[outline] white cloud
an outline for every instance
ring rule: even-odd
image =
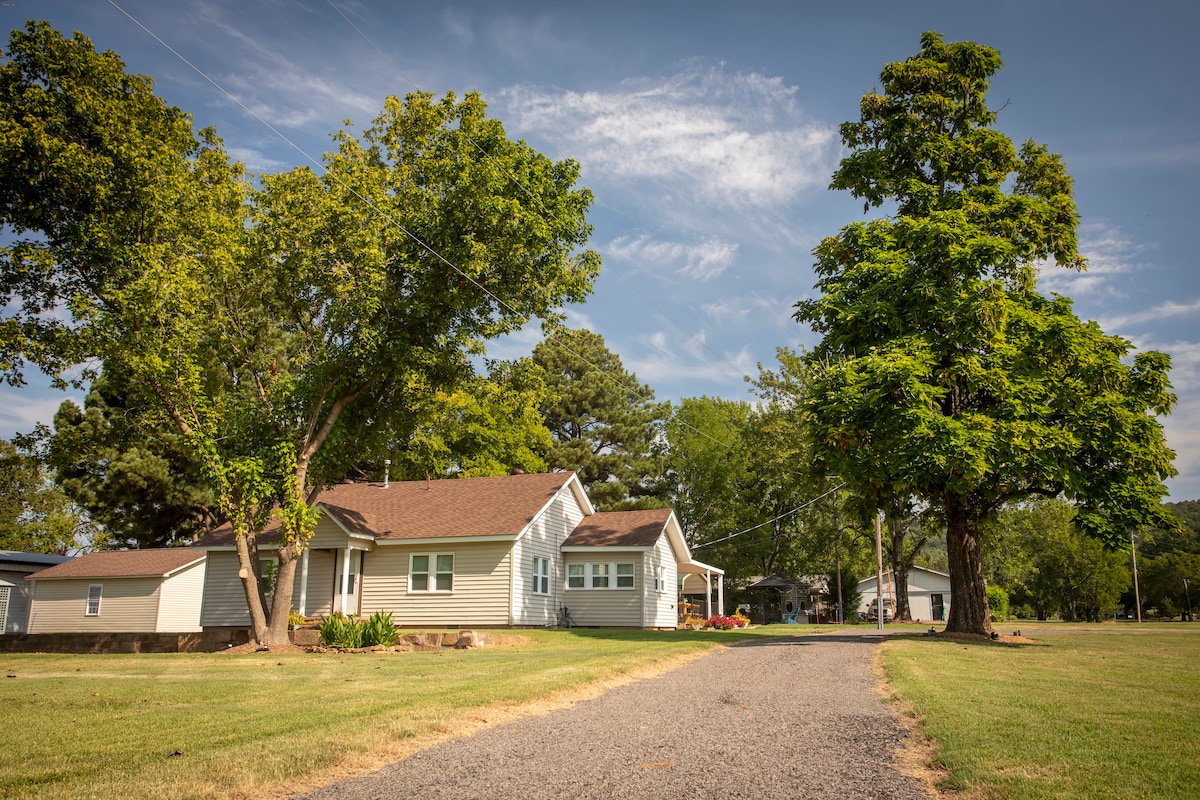
[[[238,63],[227,66],[223,74],[215,74],[212,78],[256,115],[274,125],[293,129],[328,120],[333,112],[343,119],[358,114],[375,115],[380,101],[359,91],[354,82],[345,79],[350,73],[343,72],[333,79],[316,74],[304,62],[295,60],[283,51],[267,45],[265,38],[254,36],[221,18],[216,6],[197,6],[200,22],[236,43],[236,47],[224,46],[225,54],[239,53],[241,58]]]
[[[465,14],[459,13],[451,9],[443,9],[441,19],[444,27],[454,38],[467,45],[471,44],[474,40],[474,33],[470,21]]]
[[[1070,297],[1097,296],[1116,298],[1124,296],[1125,292],[1119,285],[1121,278],[1146,265],[1140,257],[1153,246],[1137,242],[1123,232],[1119,227],[1100,222],[1079,225],[1079,253],[1089,261],[1085,272],[1059,267],[1052,263],[1040,265],[1039,288],[1044,292],[1053,292]]]
[[[714,302],[703,304],[700,311],[716,322],[726,325],[738,323],[751,323],[757,327],[770,327],[780,330],[790,330],[796,328],[796,323],[792,317],[794,300],[789,297],[769,296],[756,293],[742,296],[725,296]]]
[[[1172,317],[1200,315],[1200,298],[1188,302],[1166,301],[1143,311],[1122,315],[1107,317],[1100,321],[1102,329],[1107,330],[1119,329],[1144,324],[1150,322],[1158,322]]]
[[[744,377],[755,372],[755,362],[747,347],[717,355],[704,346],[704,334],[694,335],[682,344],[683,354],[675,351],[669,334],[663,331],[655,331],[643,337],[642,341],[648,351],[637,356],[621,355],[626,367],[637,375],[639,381],[656,388],[684,383],[690,387],[707,384],[714,387],[713,393],[718,394],[735,388],[744,392]]]
[[[685,244],[678,242],[655,241],[644,235],[633,238],[623,236],[612,241],[604,250],[605,254],[619,260],[637,262],[640,266],[649,267],[659,265],[672,267],[677,274],[705,282],[720,276],[735,260],[738,250],[738,244],[710,237],[695,244]]]
[[[63,402],[69,399],[82,407],[84,399],[81,395],[62,392],[31,384],[18,391],[5,387],[0,389],[0,437],[9,438],[15,433],[29,433],[40,423],[52,425],[54,416]]]
[[[521,85],[503,92],[509,124],[518,131],[533,131],[560,144],[563,152],[581,161],[590,179],[630,182],[656,181],[670,187],[671,198],[680,203],[688,199],[724,207],[765,207],[789,202],[808,190],[824,186],[836,157],[836,129],[806,118],[794,103],[795,87],[784,85],[781,79],[754,74],[727,74],[721,66],[692,62],[672,76],[627,81],[617,90],[580,92]]]
[[[1175,465],[1180,474],[1167,482],[1173,501],[1200,499],[1200,342],[1182,340],[1158,342],[1146,338],[1133,340],[1138,351],[1157,350],[1170,354],[1172,361],[1170,377],[1178,402],[1172,413],[1160,419],[1169,444],[1176,453]]]

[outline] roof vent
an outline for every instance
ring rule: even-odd
[[[383,488],[389,488],[389,468],[391,463],[391,459],[384,459],[385,470]]]

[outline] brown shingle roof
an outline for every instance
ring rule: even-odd
[[[642,510],[598,513],[584,519],[564,541],[564,546],[625,547],[649,547],[654,545],[662,534],[672,511],[668,509]]]
[[[173,548],[117,551],[101,551],[87,554],[33,574],[28,578],[32,580],[124,577],[164,576],[205,557],[204,553],[184,547]]]
[[[482,536],[517,536],[574,475],[570,472],[560,472],[432,481],[392,482],[386,490],[381,483],[359,483],[341,484],[321,492],[317,504],[349,531],[387,540]],[[221,546],[234,544],[231,528],[225,524],[203,538],[200,546]],[[278,523],[272,522],[259,539],[265,542],[277,540]]]

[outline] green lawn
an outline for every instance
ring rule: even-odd
[[[91,797],[259,797],[319,781],[323,775],[343,775],[406,754],[416,743],[501,719],[521,705],[555,698],[667,659],[694,654],[737,635],[711,632],[577,631],[519,631],[533,640],[531,645],[433,653],[335,655],[279,654],[58,655],[1,653],[0,714],[6,733],[0,768],[0,797],[76,798]]]
[[[1018,628],[1030,644],[967,642],[931,637],[894,637],[883,650],[883,667],[894,692],[918,716],[926,733],[934,740],[939,764],[949,771],[943,787],[981,798],[1194,798],[1200,795],[1200,637],[1179,624],[1070,626],[1019,622],[997,627],[1003,634]]]

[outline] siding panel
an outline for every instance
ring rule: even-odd
[[[391,545],[378,547],[369,556],[369,569],[362,583],[362,609],[365,616],[380,610],[392,612],[398,626],[504,626],[509,624],[509,590],[511,574],[510,542],[487,542],[437,546]],[[409,556],[414,553],[451,553],[455,556],[453,593],[448,594],[408,593]]]
[[[586,553],[563,553],[564,564],[583,563],[634,563],[635,585],[633,589],[576,589],[564,588],[564,604],[568,607],[575,624],[583,626],[618,627],[644,627],[644,590],[645,574],[643,552],[620,553],[606,552],[601,556],[592,556]],[[590,568],[585,579],[590,581]],[[613,573],[610,578],[615,581]]]
[[[29,629],[29,633],[74,632],[153,632],[155,627],[161,582],[161,578],[106,578],[102,579],[59,580],[40,581],[36,585]],[[86,616],[88,589],[90,584],[103,584],[103,589],[99,615]]]
[[[202,598],[206,568],[206,560],[202,560],[164,579],[161,591],[157,617],[156,630],[162,632],[188,632],[201,630],[200,620],[202,605]]]

